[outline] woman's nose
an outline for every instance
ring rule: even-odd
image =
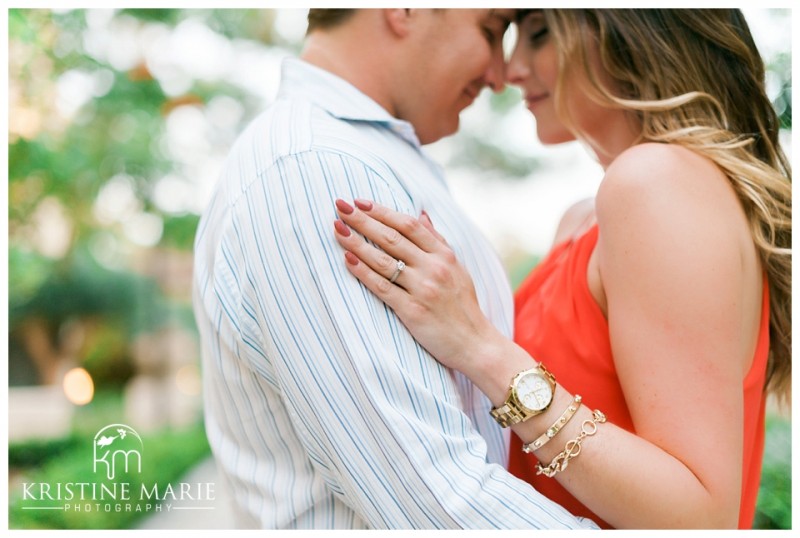
[[[524,56],[518,43],[514,48],[506,66],[505,73],[505,77],[506,83],[513,84],[518,84],[526,79],[530,74],[530,69],[524,59]]]

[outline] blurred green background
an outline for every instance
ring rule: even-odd
[[[273,98],[281,57],[298,52],[305,27],[305,10],[205,9],[12,9],[7,12],[9,41],[8,252],[9,278],[9,527],[14,528],[133,528],[143,515],[24,510],[20,502],[22,483],[90,480],[89,440],[102,426],[121,421],[138,429],[148,448],[148,465],[162,481],[177,480],[210,455],[203,430],[197,336],[191,312],[192,241],[198,219],[228,148],[242,128]],[[511,88],[500,95],[484,95],[463,120],[461,133],[431,147],[432,154],[447,167],[455,194],[466,203],[490,194],[495,204],[519,196],[520,189],[542,185],[547,172],[566,176],[564,154],[537,147],[530,119],[521,112],[519,93]],[[788,413],[771,408],[756,528],[791,528],[791,431]],[[498,247],[514,286],[544,252],[487,217],[479,223]],[[782,117],[787,143],[791,141],[791,41],[767,51],[770,93]],[[753,11],[760,28],[788,28],[789,10]],[[591,162],[578,172],[589,193],[601,175]],[[520,214],[506,212],[517,224],[531,215],[523,209]],[[564,199],[581,197],[567,182]],[[145,473],[134,480],[154,480]],[[552,218],[541,229],[554,228]],[[502,128],[504,137],[491,135]]]

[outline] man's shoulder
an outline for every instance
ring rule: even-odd
[[[254,147],[259,148],[262,152],[267,152],[276,159],[294,153],[308,151],[313,147],[315,124],[323,124],[328,121],[327,114],[312,103],[307,101],[296,99],[279,98],[274,101],[253,120],[238,138],[234,146],[233,151],[239,150],[252,151]]]
[[[370,153],[363,150],[374,140],[375,131],[384,128],[377,123],[363,122],[356,122],[338,118],[322,107],[308,100],[284,97],[277,99],[254,119],[238,138],[230,154],[241,152],[250,154],[257,153],[261,159],[262,165],[271,165],[283,159],[297,157],[310,153],[340,153],[360,160],[370,158]]]
[[[283,97],[278,99],[258,115],[239,136],[229,152],[223,167],[223,175],[228,177],[227,182],[239,183],[237,191],[245,190],[254,182],[270,174],[287,174],[310,163],[315,170],[318,163],[327,162],[321,169],[360,167],[371,175],[395,182],[399,174],[398,159],[408,165],[417,158],[422,161],[418,152],[409,151],[409,145],[392,133],[388,127],[380,122],[358,121],[340,118],[309,100]],[[324,175],[315,174],[308,179],[325,181]]]

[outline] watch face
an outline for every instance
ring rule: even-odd
[[[550,383],[537,372],[529,372],[521,377],[518,382],[516,388],[516,394],[521,404],[532,411],[540,411],[548,406],[552,399],[553,393]]]

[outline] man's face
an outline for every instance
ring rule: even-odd
[[[415,54],[406,71],[407,77],[399,86],[395,99],[397,116],[413,124],[421,143],[428,144],[453,133],[458,129],[460,112],[473,103],[483,87],[488,85],[499,92],[504,88],[505,63],[502,46],[503,36],[514,14],[514,10],[466,9],[443,9],[439,10],[425,10],[420,23],[414,29],[413,39]]]

